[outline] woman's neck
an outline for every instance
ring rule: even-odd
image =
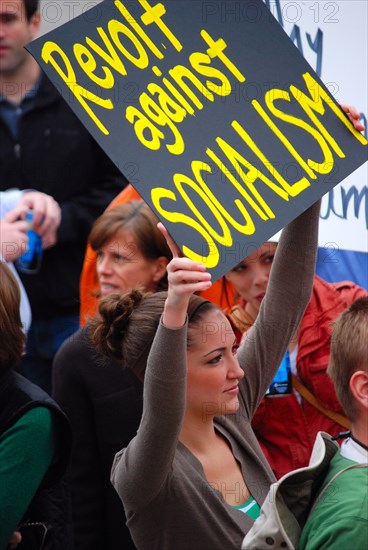
[[[195,454],[200,454],[205,453],[208,448],[216,439],[216,433],[212,416],[206,419],[202,416],[199,418],[194,418],[188,414],[188,411],[185,416],[179,438],[181,442],[192,452]]]

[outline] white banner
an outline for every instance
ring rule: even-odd
[[[273,14],[335,97],[337,101],[354,105],[361,112],[363,122],[366,127],[365,134],[367,138],[368,42],[367,28],[368,14],[368,0],[338,0],[332,1],[316,0],[300,1],[278,0],[265,0]],[[363,252],[368,252],[368,167],[367,163],[323,197],[321,213],[320,234],[320,246]]]

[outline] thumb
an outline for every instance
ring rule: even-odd
[[[24,212],[24,210],[20,208],[14,208],[14,209],[7,213],[2,219],[7,222],[10,223],[12,223],[21,219],[22,219]]]

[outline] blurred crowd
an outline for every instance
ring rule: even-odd
[[[315,275],[320,204],[315,204],[213,284],[203,264],[184,257],[154,213],[96,143],[24,47],[40,30],[39,0],[0,0],[0,520],[0,550],[18,549],[93,550],[184,550],[284,548],[365,550],[368,538],[367,490],[368,436],[368,292],[352,281],[328,282]],[[363,129],[356,109],[344,104],[343,109],[359,132]]]

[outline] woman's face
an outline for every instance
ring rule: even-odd
[[[269,276],[277,245],[277,243],[269,242],[264,242],[256,251],[246,258],[225,275],[226,277],[233,285],[238,294],[244,299],[250,307],[252,312],[257,315],[262,301],[265,295],[268,286]]]
[[[132,288],[141,288],[147,291],[155,291],[159,280],[164,276],[168,261],[164,256],[156,259],[148,259],[144,257],[135,240],[133,233],[128,230],[123,229],[103,245],[96,253],[97,258],[96,269],[99,282],[101,298],[114,293],[124,292]]]
[[[239,406],[238,395],[238,384],[244,375],[236,357],[237,346],[234,333],[228,320],[221,311],[214,309],[205,313],[193,343],[187,353],[187,410],[202,417],[203,421],[217,415],[230,414],[236,412]]]

